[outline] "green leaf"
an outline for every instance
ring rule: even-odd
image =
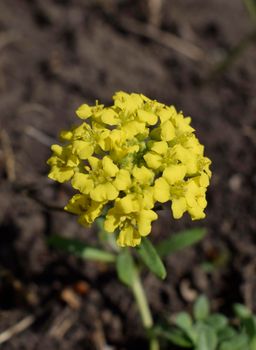
[[[224,315],[216,313],[211,315],[206,319],[206,323],[210,326],[215,330],[218,332],[226,327],[228,323],[228,319]]]
[[[141,258],[144,263],[149,269],[152,272],[157,276],[163,279],[166,277],[166,271],[162,261],[161,260],[156,250],[149,240],[145,238],[142,238],[141,243],[137,250]]]
[[[245,306],[237,303],[238,304],[234,304],[234,311],[236,315],[240,320],[243,328],[251,339],[253,337],[256,335],[256,322],[255,317],[249,309]]]
[[[204,320],[208,317],[209,313],[210,305],[209,307],[209,302],[206,296],[202,295],[196,300],[196,301],[193,307],[193,313],[196,320]]]
[[[193,327],[192,320],[189,314],[185,312],[181,312],[176,316],[175,321],[175,323],[180,329],[184,331],[187,336],[191,341],[194,345],[196,342],[196,340],[198,336],[196,327]]]
[[[183,330],[186,330],[191,328],[192,324],[192,320],[190,315],[186,312],[181,312],[176,316],[175,320],[175,324],[180,328]]]
[[[242,325],[249,337],[252,338],[256,335],[256,327],[255,320],[253,316],[247,318],[242,320]]]
[[[236,303],[235,305],[234,303],[233,309],[234,307],[234,311],[237,317],[239,317],[241,319],[249,318],[250,317],[252,313],[251,312],[247,307],[242,304]]]
[[[215,350],[217,347],[218,341],[216,333],[211,327],[204,325],[199,327],[198,334],[199,334],[197,343],[196,350]]]
[[[240,334],[233,337],[229,340],[224,341],[221,345],[220,344],[219,350],[249,350],[248,337],[244,334]]]
[[[111,263],[115,262],[116,258],[116,256],[115,255],[93,247],[91,247],[77,240],[65,238],[57,235],[52,235],[51,237],[47,239],[47,243],[52,247],[59,249],[71,254],[87,260],[91,260]]]
[[[202,228],[194,228],[192,229],[183,231],[174,235],[169,238],[164,240],[156,246],[156,249],[159,255],[162,257],[168,256],[170,254],[185,248],[194,244],[199,241],[205,236],[206,232],[206,230]]]
[[[256,335],[251,339],[250,344],[250,345],[249,349],[252,350],[256,350]]]
[[[188,348],[192,348],[193,346],[192,342],[188,339],[184,333],[179,329],[165,329],[157,328],[154,333],[157,334],[155,335],[162,338],[172,343],[181,347]]]
[[[128,249],[123,249],[119,254],[117,257],[116,264],[117,274],[120,281],[125,284],[131,287],[134,285],[134,282],[136,278],[136,271],[133,259]]]
[[[228,340],[232,338],[237,334],[234,328],[230,326],[226,326],[225,328],[220,330],[218,333],[219,342],[222,342]]]

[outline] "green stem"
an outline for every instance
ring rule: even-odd
[[[153,320],[151,312],[148,303],[144,288],[143,287],[139,274],[138,270],[136,269],[135,273],[135,277],[132,285],[131,288],[135,299],[139,310],[143,325],[146,330],[150,330],[153,326]],[[158,350],[160,349],[159,344],[157,338],[151,335],[150,336],[150,350]]]
[[[159,342],[158,342],[157,338],[151,338],[150,343],[150,350],[160,350]]]
[[[144,290],[139,276],[138,271],[136,271],[136,277],[134,278],[134,282],[132,286],[132,290],[139,309],[143,325],[146,329],[150,329],[153,325],[153,321],[152,317],[147,300],[147,298]]]

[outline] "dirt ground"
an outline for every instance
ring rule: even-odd
[[[55,141],[60,130],[74,124],[74,110],[82,103],[94,103],[97,98],[105,104],[111,103],[111,97],[115,91],[140,92],[168,104],[173,104],[186,115],[192,116],[199,140],[205,145],[206,153],[212,160],[213,177],[208,196],[207,220],[193,223],[187,218],[174,222],[167,211],[162,214],[151,236],[155,241],[188,227],[206,227],[208,231],[206,239],[195,247],[187,249],[166,259],[168,277],[163,283],[148,273],[144,275],[144,281],[155,319],[161,319],[183,309],[189,310],[197,294],[204,293],[211,297],[213,310],[222,310],[229,316],[233,302],[243,302],[256,312],[256,259],[255,255],[256,211],[256,94],[256,46],[252,45],[221,73],[210,74],[218,62],[252,30],[252,24],[241,0],[196,0],[164,1],[158,17],[147,9],[146,1],[110,0],[0,0],[0,129],[1,135],[0,168],[0,336],[7,329],[25,318],[28,325],[24,331],[0,345],[2,350],[23,349],[84,349],[147,349],[140,320],[130,294],[117,282],[113,268],[100,264],[88,263],[55,251],[47,246],[45,238],[55,233],[96,244],[95,234],[80,227],[73,216],[48,208],[45,203],[63,206],[71,194],[68,186],[58,185],[47,179],[46,161],[50,154],[49,145]]]

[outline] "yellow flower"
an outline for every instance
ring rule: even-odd
[[[95,157],[90,157],[88,160],[90,166],[87,166],[86,169],[89,173],[76,172],[72,180],[72,186],[79,191],[84,194],[89,195],[92,200],[99,202],[109,201],[113,200],[117,197],[119,193],[118,186],[115,187],[114,185],[117,175],[119,175],[116,182],[120,181],[120,176],[124,176],[124,173],[119,174],[119,169],[109,157],[105,156],[101,160]],[[122,182],[121,188],[123,184]]]
[[[107,139],[110,133],[110,130],[108,130],[101,124],[93,122],[91,126],[86,123],[83,123],[79,126],[73,129],[72,132],[73,135],[72,138],[73,153],[78,155],[82,159],[88,159],[95,151],[100,148],[104,151],[108,150],[107,149]]]
[[[123,198],[118,198],[115,202],[114,207],[109,210],[106,217],[104,226],[107,232],[113,232],[117,229],[119,229],[119,232],[117,241],[120,246],[134,246],[140,243],[141,237],[149,234],[151,230],[151,222],[157,219],[157,214],[152,210],[143,208],[143,202],[140,198],[136,198],[136,194],[129,194]]]
[[[98,102],[93,106],[84,104],[77,109],[76,113],[82,124],[60,133],[64,146],[52,145],[53,156],[47,161],[51,168],[49,177],[59,182],[70,181],[72,186],[78,192],[70,200],[65,209],[79,216],[79,222],[83,225],[87,226],[92,224],[96,218],[106,213],[104,221],[106,231],[117,233],[117,243],[121,246],[134,246],[139,245],[142,237],[150,234],[152,222],[158,218],[154,209],[158,202],[163,203],[170,201],[171,208],[174,218],[178,219],[187,211],[193,220],[205,218],[204,210],[207,204],[205,195],[211,175],[210,166],[211,162],[204,154],[204,148],[194,134],[194,129],[190,126],[191,118],[183,116],[182,112],[177,112],[174,106],[167,106],[140,94],[119,91],[113,97],[113,105],[106,107]]]
[[[72,154],[72,147],[68,146],[64,147],[54,144],[51,148],[53,152],[53,156],[48,159],[47,164],[51,166],[51,171],[50,171],[48,176],[52,179],[61,183],[70,180],[73,176],[75,172],[75,169],[79,166],[80,162],[80,160],[76,155]]]
[[[70,212],[79,216],[79,223],[86,227],[91,225],[95,220],[96,218],[100,216],[103,208],[105,204],[104,202],[102,203],[94,201],[87,195],[75,194],[70,200],[64,209]]]
[[[142,185],[146,185],[151,184],[154,178],[154,172],[144,166],[140,167],[135,166],[132,171],[132,174],[137,183],[141,184]]]
[[[172,210],[174,218],[180,218],[186,210],[191,216],[192,220],[204,219],[205,215],[204,210],[207,204],[205,197],[206,187],[200,185],[200,178],[197,177],[189,180],[184,187],[184,196],[180,197],[173,198],[172,203]]]
[[[139,108],[143,106],[143,99],[141,95],[137,94],[134,93],[130,94],[123,92],[117,92],[113,97],[114,102],[114,106],[119,108],[119,109],[127,114],[131,114],[138,110]]]

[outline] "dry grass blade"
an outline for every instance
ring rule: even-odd
[[[0,344],[1,344],[9,340],[16,335],[24,331],[28,328],[33,324],[35,320],[35,316],[31,315],[30,315],[26,317],[13,326],[12,326],[0,334]]]
[[[145,24],[131,18],[125,18],[123,17],[120,22],[121,27],[127,31],[137,35],[140,35],[148,38],[168,48],[172,49],[181,54],[194,61],[205,61],[209,62],[209,57],[202,49],[195,45],[180,38],[175,35],[165,31],[161,30],[154,26],[150,24]]]
[[[92,335],[95,345],[96,349],[99,350],[111,350],[112,348],[107,343],[105,335],[102,324],[98,319],[95,323],[95,329]]]
[[[55,144],[55,140],[50,137],[41,131],[37,129],[32,126],[28,126],[25,130],[25,132],[26,134],[34,139],[40,143],[48,147],[50,147],[54,142]]]
[[[49,333],[50,336],[56,339],[62,339],[69,330],[72,327],[76,320],[77,316],[77,314],[73,313],[70,309],[70,308],[66,307],[57,317],[54,321],[53,325],[50,330]]]

